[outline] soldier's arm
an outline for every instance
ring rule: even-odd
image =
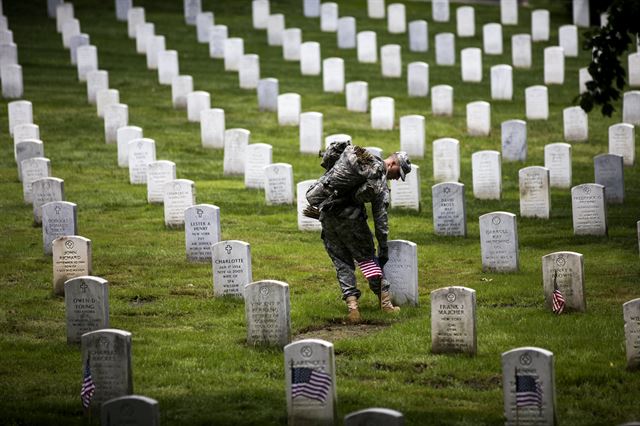
[[[388,252],[388,247],[387,243],[388,235],[388,215],[387,211],[389,204],[389,199],[388,190],[383,190],[372,200],[372,214],[374,222],[375,234],[378,244],[378,255],[387,257]]]

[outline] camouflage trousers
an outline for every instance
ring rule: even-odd
[[[322,217],[322,232],[321,236],[326,250],[334,265],[341,290],[343,300],[350,296],[360,297],[361,293],[356,285],[355,266],[354,261],[359,262],[370,260],[376,260],[373,236],[370,230],[365,217],[361,216],[354,219],[328,216]],[[368,279],[370,289],[377,295],[382,291],[389,291],[389,282],[381,276]]]

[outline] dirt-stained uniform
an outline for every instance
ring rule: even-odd
[[[385,164],[380,158],[370,155],[364,165],[362,161],[358,163],[360,175],[365,181],[358,189],[347,196],[335,197],[339,200],[321,210],[319,219],[322,225],[322,238],[326,250],[334,264],[344,300],[351,295],[359,298],[361,293],[356,284],[354,260],[359,264],[372,290],[376,295],[389,290],[389,282],[383,278],[378,262],[372,234],[367,222],[366,201],[371,203],[375,229],[375,234],[378,245],[378,256],[388,258],[388,218],[387,211],[390,199],[387,184]],[[348,146],[333,167],[334,175],[340,175],[341,171],[347,174],[346,168],[358,162],[356,156],[358,147]],[[331,189],[331,176],[323,184]]]

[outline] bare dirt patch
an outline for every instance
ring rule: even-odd
[[[315,338],[325,340],[331,342],[338,340],[354,338],[371,335],[389,326],[389,324],[378,322],[373,322],[369,321],[358,324],[349,324],[339,321],[335,321],[324,325],[305,329],[296,335],[294,340]]]

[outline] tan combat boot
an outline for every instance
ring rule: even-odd
[[[386,313],[397,313],[400,311],[400,307],[394,306],[392,303],[391,299],[391,295],[388,291],[384,291],[379,295],[381,310]]]
[[[361,322],[361,318],[358,305],[358,298],[354,296],[350,296],[346,298],[346,301],[349,313],[348,311],[347,323],[356,324]]]

